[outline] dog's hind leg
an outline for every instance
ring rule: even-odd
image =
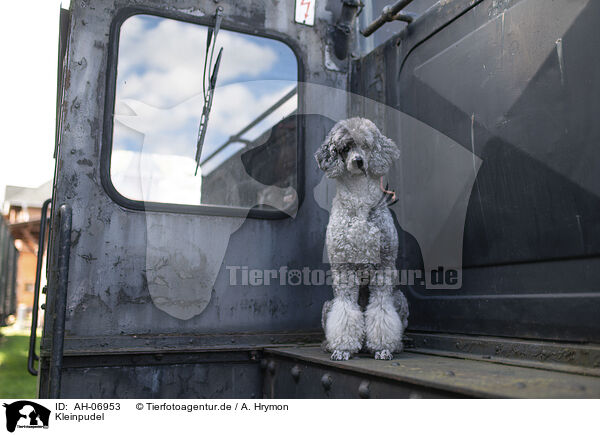
[[[321,324],[323,331],[326,331],[327,319],[331,310],[331,307],[333,303],[332,299],[327,301],[325,301],[322,310]],[[328,344],[327,339],[326,339],[322,342],[321,347],[324,351],[328,351],[329,347]]]
[[[399,315],[402,322],[403,328],[406,329],[408,325],[409,310],[408,301],[403,293],[400,289],[396,289],[393,293],[394,297],[394,305]]]
[[[364,317],[358,302],[359,286],[355,271],[333,269],[333,280],[334,298],[331,302],[324,324],[328,350],[332,352],[331,359],[336,360],[348,360],[353,353],[360,351],[364,338]]]

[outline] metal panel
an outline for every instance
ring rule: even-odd
[[[63,388],[60,397],[67,398],[171,398],[215,399],[228,398],[255,398],[260,390],[259,367],[257,363],[250,364],[218,363],[186,364],[176,363],[166,366],[149,366],[145,365],[92,368],[67,368],[63,374]]]
[[[308,194],[295,218],[276,221],[249,220],[239,221],[234,218],[125,210],[113,202],[100,185],[100,149],[103,136],[111,133],[102,131],[106,90],[105,86],[110,25],[126,2],[105,1],[101,4],[73,3],[70,34],[68,79],[65,83],[66,114],[59,159],[61,169],[57,182],[57,203],[70,203],[73,208],[73,241],[67,323],[68,336],[80,336],[167,333],[255,332],[317,329],[321,303],[330,291],[325,286],[302,289],[275,285],[267,288],[229,287],[228,265],[244,265],[257,269],[320,265],[327,215]],[[217,257],[220,250],[224,258],[214,285],[211,301],[202,314],[188,319],[174,317],[156,308],[148,292],[149,243],[156,242],[171,265],[176,257],[195,258],[199,249],[203,257]],[[296,25],[282,18],[293,12],[292,6],[284,8],[267,2],[233,2],[226,7],[224,25],[257,31],[279,32],[287,40],[298,38],[315,43],[301,47],[300,57],[304,65],[306,78],[332,86],[343,87],[346,76],[343,72],[323,71],[319,29]],[[216,6],[211,1],[199,6],[191,1],[164,8],[165,12],[192,19],[199,15],[212,13]],[[330,124],[317,118],[310,118],[304,145],[313,148],[320,142]],[[312,149],[307,149],[304,157],[309,162],[305,184],[311,189],[322,177],[312,162]],[[240,225],[239,229],[227,240],[232,229]],[[199,274],[198,282],[206,278]]]
[[[466,210],[462,248],[463,278],[461,289],[432,291],[418,285],[406,287],[412,312],[408,326],[414,330],[600,342],[600,326],[596,320],[600,307],[598,255],[600,251],[600,187],[597,175],[600,157],[596,144],[600,138],[600,128],[593,115],[600,110],[600,90],[596,79],[600,62],[595,54],[600,47],[600,39],[595,24],[600,14],[600,4],[591,1],[547,2],[538,0],[439,2],[398,36],[353,65],[352,90],[408,114],[472,154],[475,181]],[[379,113],[358,102],[352,111],[378,118],[385,129],[409,150],[425,147],[421,138],[400,131],[389,111]],[[400,228],[402,244],[398,267],[422,270],[424,259],[419,241],[404,228]],[[390,185],[416,186],[404,173],[427,173],[435,159],[442,167],[453,164],[439,160],[439,155],[431,155],[417,162],[401,163]],[[402,190],[396,213],[406,213],[409,199],[422,194],[430,180],[425,177],[415,190]]]
[[[347,67],[333,59],[323,68],[328,33],[326,26],[307,27],[293,23],[293,4],[274,1],[232,1],[223,5],[208,1],[187,0],[167,3],[149,2],[142,8],[137,1],[98,0],[71,3],[66,50],[60,131],[53,205],[69,204],[73,213],[66,323],[65,354],[98,344],[106,352],[136,348],[150,351],[188,346],[200,348],[242,345],[248,347],[318,336],[322,302],[331,296],[327,286],[296,287],[273,282],[270,286],[231,286],[228,266],[243,266],[260,270],[313,268],[328,269],[322,262],[324,236],[328,215],[316,202],[312,192],[323,176],[314,163],[312,155],[335,120],[346,116],[346,95],[342,90],[337,104],[326,105],[327,95],[318,89],[346,89]],[[320,115],[306,117],[303,142],[299,144],[302,160],[300,166],[306,168],[300,188],[308,192],[294,218],[271,220],[175,213],[171,210],[135,210],[116,203],[101,183],[101,156],[111,131],[106,130],[105,107],[111,87],[109,68],[111,63],[110,36],[120,14],[133,8],[193,22],[207,21],[218,5],[224,7],[223,28],[276,36],[296,46],[305,80],[317,89],[300,88],[299,113]],[[48,355],[51,331],[45,324],[40,365],[40,397],[48,396]],[[49,236],[49,290],[57,284],[56,261],[57,231]],[[72,397],[81,387],[81,371],[63,376],[61,397]],[[165,294],[159,302],[150,290],[158,278],[156,266],[163,264],[160,275],[165,278]],[[106,378],[131,376],[131,369],[114,369],[106,372]],[[319,3],[316,12],[318,20],[332,20],[323,3]],[[99,384],[88,385],[90,395],[111,394]],[[195,310],[199,292],[211,299],[203,310]],[[52,297],[48,299],[46,316],[52,316],[56,307]],[[219,376],[232,377],[233,369],[225,367],[219,370]],[[165,368],[143,370],[154,375]],[[52,228],[59,227],[53,212]],[[303,98],[305,92],[312,93],[311,98]],[[163,389],[161,394],[172,394]]]

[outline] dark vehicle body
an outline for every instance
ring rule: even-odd
[[[413,16],[411,24],[388,23],[368,38],[357,32],[379,16],[383,2],[367,2],[361,12],[353,1],[317,1],[314,26],[294,22],[294,2],[263,0],[141,2],[124,0],[82,0],[61,15],[56,163],[50,222],[47,303],[39,366],[39,397],[72,398],[497,397],[600,397],[600,122],[600,60],[599,3],[594,1],[490,0],[413,1],[407,8]],[[298,206],[294,216],[256,209],[247,216],[237,208],[133,201],[118,193],[110,178],[110,162],[120,25],[133,15],[146,14],[212,27],[218,6],[223,8],[222,29],[272,38],[288,45],[298,60],[298,97],[296,175]],[[423,285],[405,285],[410,311],[406,351],[387,363],[364,356],[336,363],[317,347],[322,337],[320,319],[323,302],[331,298],[331,287],[325,284],[301,288],[275,282],[259,286],[230,286],[230,267],[246,266],[250,269],[328,269],[322,254],[329,215],[313,194],[323,177],[312,156],[335,121],[352,116],[368,117],[401,146],[403,154],[389,179],[400,195],[395,212],[401,239],[399,256],[402,267],[426,271],[430,256],[418,236],[419,223],[406,214],[423,206],[427,215],[446,214],[462,222],[458,236],[462,270],[461,288],[430,290]],[[423,190],[445,183],[435,177],[442,166],[455,164],[439,139],[439,151],[425,151],[424,142],[436,139],[398,122],[400,113],[416,125],[425,125],[467,157],[465,178],[473,178],[454,207],[417,202]],[[157,283],[159,261],[166,291],[180,292],[182,284],[175,275],[189,272],[195,281],[213,281],[205,308],[193,316],[175,316],[157,306],[149,289]],[[219,254],[223,257],[211,278],[203,265]],[[448,219],[437,229],[441,239]],[[289,158],[289,151],[273,152]]]

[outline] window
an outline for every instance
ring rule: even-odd
[[[150,15],[134,15],[124,21],[120,29],[116,78],[110,170],[110,180],[118,194],[130,201],[196,206],[205,205],[285,211],[297,205],[297,97],[298,63],[294,53],[289,46],[278,40],[221,29],[211,43],[215,45],[213,63],[208,62],[206,76],[203,71],[207,60],[207,35],[209,27]],[[223,50],[204,141],[201,150],[197,175],[195,175],[197,143],[208,81],[221,46]]]

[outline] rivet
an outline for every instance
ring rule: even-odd
[[[272,374],[275,372],[276,366],[275,361],[271,360],[268,363],[267,367],[269,372]]]
[[[298,382],[301,372],[301,367],[300,369],[299,365],[294,365],[291,369],[290,371],[291,375],[296,382]]]
[[[321,381],[321,383],[323,387],[325,390],[329,390],[331,388],[333,381],[331,375],[327,373],[326,373],[322,376]]]
[[[359,397],[365,399],[370,398],[370,382],[366,380],[363,380],[360,384],[358,388],[358,391]]]

